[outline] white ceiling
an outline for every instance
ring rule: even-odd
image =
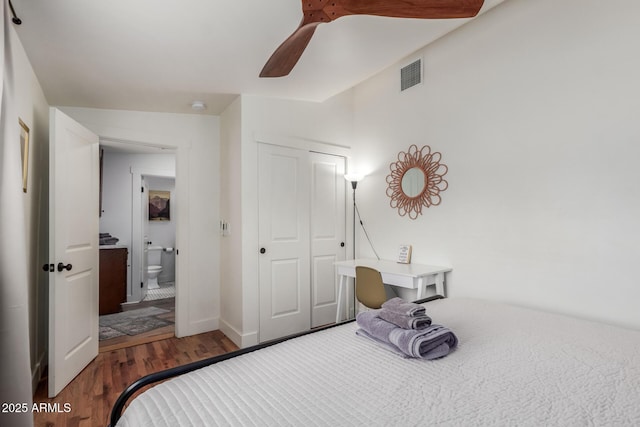
[[[319,27],[299,62],[289,76],[272,79],[259,78],[258,74],[276,47],[297,28],[302,16],[300,0],[111,0],[107,1],[83,0],[21,0],[13,3],[24,24],[15,27],[50,105],[184,113],[194,113],[189,106],[193,100],[202,100],[208,105],[205,114],[219,114],[239,93],[318,101],[322,101],[355,85],[468,21],[464,19],[446,20],[422,20],[385,18],[369,16],[348,16]],[[486,0],[481,13],[499,4],[504,0]]]

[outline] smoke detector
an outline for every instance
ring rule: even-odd
[[[202,111],[206,109],[207,107],[205,103],[201,101],[193,101],[191,105],[191,108],[196,111]]]

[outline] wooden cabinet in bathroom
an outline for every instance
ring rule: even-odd
[[[99,314],[102,315],[120,312],[122,303],[126,302],[127,282],[127,260],[128,252],[127,248],[118,247],[117,248],[100,249],[99,264]]]

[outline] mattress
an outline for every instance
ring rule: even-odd
[[[178,426],[402,426],[427,425],[452,426],[472,425],[565,426],[640,426],[640,332],[538,311],[479,300],[450,298],[426,303],[428,316],[451,329],[459,339],[458,348],[446,357],[436,360],[405,359],[355,334],[358,325],[352,323],[308,335],[231,359],[173,379],[149,389],[133,400],[118,423],[117,427]]]

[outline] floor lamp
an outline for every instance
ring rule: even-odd
[[[356,216],[357,211],[356,200],[356,190],[358,182],[362,180],[365,176],[358,174],[346,174],[344,176],[346,180],[350,182],[353,190],[353,213],[352,234],[353,232],[352,241],[352,259],[356,260],[355,259],[356,253]],[[354,286],[353,299],[354,315],[355,317],[357,303],[355,289],[355,277],[354,279]]]

